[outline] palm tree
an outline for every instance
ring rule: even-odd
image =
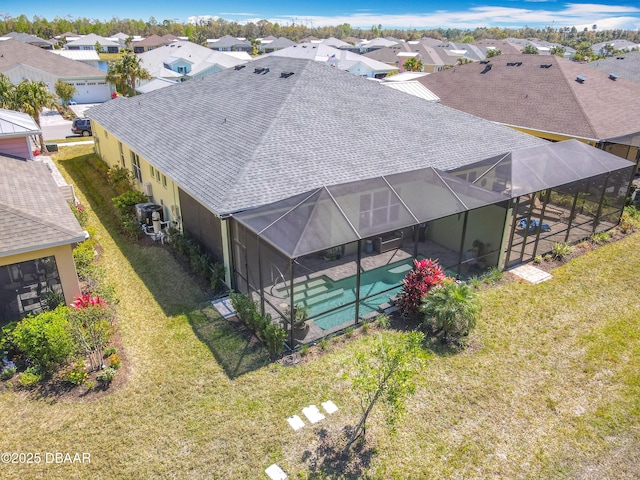
[[[480,306],[477,302],[475,295],[467,284],[451,280],[445,282],[440,286],[431,290],[423,299],[421,310],[425,315],[425,322],[438,334],[442,334],[445,341],[450,342],[458,342],[461,337],[466,337],[475,326],[476,322],[476,317],[480,310]]]
[[[6,75],[0,73],[0,108],[11,109],[16,109],[15,100],[15,87]]]
[[[151,78],[149,72],[140,65],[140,58],[128,50],[117,60],[110,62],[107,74],[107,82],[115,83],[118,89],[124,93],[127,88],[130,95],[135,95],[135,89],[136,85],[139,80],[147,80]]]
[[[40,115],[43,108],[54,108],[56,104],[56,96],[49,89],[45,83],[41,81],[37,82],[27,80],[22,82],[15,87],[15,103],[16,109],[30,115],[34,120],[40,129],[41,125],[40,120]],[[41,152],[47,152],[42,133],[39,134],[40,148]]]
[[[422,61],[414,57],[411,57],[407,59],[407,60],[403,65],[405,71],[422,72],[423,69],[423,65]]]

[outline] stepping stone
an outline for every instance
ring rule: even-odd
[[[270,479],[275,480],[284,480],[288,478],[287,474],[276,464],[271,464],[266,470],[265,468],[265,472]]]
[[[339,410],[338,409],[338,408],[331,400],[324,402],[323,401],[322,406],[324,409],[328,414],[332,414]]]
[[[220,314],[224,318],[228,318],[232,316],[236,313],[232,305],[230,297],[226,297],[221,299],[217,300],[211,302],[213,306]]]
[[[305,425],[301,418],[297,415],[293,415],[293,416],[288,418],[287,420],[291,427],[296,431],[304,427]]]
[[[319,409],[315,405],[311,405],[308,407],[303,408],[302,412],[313,425],[326,417],[319,411]]]

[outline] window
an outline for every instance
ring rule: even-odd
[[[156,180],[159,184],[161,180],[161,175],[159,170],[156,169]]]
[[[388,190],[366,194],[360,195],[360,222],[359,227],[364,230],[377,226],[383,225],[398,220],[400,213],[400,201],[395,194]]]
[[[162,184],[164,188],[167,188],[167,179],[165,175],[163,173],[162,176]]]
[[[150,166],[150,172],[151,178],[155,178],[155,169],[151,164]]]
[[[121,142],[118,142],[120,156],[121,164],[122,168],[126,168],[125,159],[125,157],[123,151],[123,147]]]
[[[131,159],[134,176],[138,182],[142,182],[142,176],[139,157],[136,153],[132,152],[131,153]]]

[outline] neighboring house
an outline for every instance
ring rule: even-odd
[[[25,113],[4,109],[0,109],[0,154],[14,156],[29,159],[33,159],[33,150],[37,147],[37,142],[31,139],[41,133],[41,129],[36,124],[32,117]]]
[[[73,50],[55,49],[50,51],[55,54],[66,58],[70,60],[81,62],[89,66],[96,68],[100,68],[100,65],[104,65],[108,62],[101,61],[98,53],[94,50]]]
[[[132,42],[132,46],[134,53],[138,54],[142,53],[170,44],[176,40],[176,38],[172,36],[166,37],[161,37],[157,35],[153,35],[135,42]]]
[[[386,77],[381,80],[381,84],[385,86],[432,102],[440,102],[440,98],[416,80],[427,74],[422,72],[404,72],[399,74]]]
[[[224,51],[240,51],[251,52],[253,48],[250,42],[245,39],[240,39],[227,35],[218,39],[207,39],[207,48],[214,50],[226,52]]]
[[[136,88],[136,92],[141,93],[146,93],[164,88],[172,85],[178,83],[178,81],[161,78],[155,78],[151,80],[144,83]]]
[[[306,44],[297,44],[287,48],[269,54],[269,56],[274,56],[290,58],[308,59],[323,63],[340,70],[344,70],[350,73],[367,78],[384,78],[388,73],[398,71],[397,67],[391,66],[352,52],[344,50],[340,50],[323,44],[308,43]]]
[[[501,54],[508,55],[517,54],[521,53],[521,48],[506,41],[507,40],[486,39],[482,39],[484,40],[479,40],[471,44],[481,49],[484,53],[486,58],[488,50],[499,50]]]
[[[224,52],[215,51],[188,41],[175,41],[168,45],[154,49],[138,55],[142,65],[150,74],[152,78],[179,81],[183,79],[202,77],[238,65],[244,64],[246,62]],[[145,87],[143,82],[140,87]]]
[[[99,103],[110,99],[112,90],[111,86],[106,80],[106,72],[83,63],[65,58],[48,51],[12,39],[0,43],[0,73],[4,73],[14,85],[26,79],[34,81],[43,81],[49,88],[51,92],[55,94],[54,86],[57,80],[62,80],[75,86],[77,90],[73,100],[79,103]]]
[[[507,38],[504,41],[516,47],[521,52],[527,46],[532,46],[537,50],[539,55],[551,55],[551,50],[555,47],[562,47],[565,51],[564,58],[571,58],[576,52],[576,50],[570,47],[557,43],[553,43],[536,39],[529,39]]]
[[[0,41],[12,38],[19,41],[48,50],[53,50],[53,42],[48,41],[33,35],[28,34],[24,33],[11,32],[0,37]]]
[[[625,51],[640,50],[640,44],[631,42],[627,40],[621,39],[616,40],[612,40],[607,42],[603,42],[597,43],[592,45],[591,48],[594,53],[598,55],[611,55],[613,51]]]
[[[261,53],[269,53],[289,47],[297,43],[284,37],[280,37],[273,40],[265,41],[261,42],[260,49]]]
[[[427,39],[419,41],[402,42],[363,54],[363,56],[395,66],[402,71],[405,61],[412,56],[419,58],[423,65],[423,71],[430,73],[440,71],[448,66],[453,66],[465,54],[461,53],[454,53],[446,49],[438,47],[443,43],[433,39]]]
[[[110,166],[120,165],[132,171],[138,188],[163,209],[165,219],[202,244],[226,269],[226,283],[237,291],[250,293],[264,311],[286,324],[291,347],[348,327],[373,313],[399,289],[415,258],[437,258],[451,275],[472,276],[477,269],[517,265],[552,250],[554,242],[575,241],[614,227],[621,215],[634,164],[576,141],[552,143],[444,106],[402,93],[318,62],[270,55],[246,65],[135,98],[120,98],[89,109],[98,154]],[[288,315],[297,306],[308,306],[310,330],[296,337]],[[523,220],[539,220],[542,228],[519,228]]]
[[[319,41],[312,41],[308,43],[319,43],[336,48],[340,49],[341,48],[347,47],[350,45],[346,42],[338,39],[334,37],[329,37],[329,38]],[[302,43],[306,43],[307,41],[306,40]]]
[[[486,64],[476,63],[462,66],[420,78],[420,82],[439,97],[443,104],[514,128],[551,141],[559,141],[573,138],[604,149],[636,163],[640,144],[640,85],[625,79],[613,80],[609,74],[579,63],[555,56],[524,55],[503,55],[490,59]]]
[[[69,50],[95,50],[96,43],[100,44],[102,51],[97,53],[119,53],[121,47],[119,43],[110,40],[104,37],[94,34],[89,34],[72,41],[68,41],[62,48]]]
[[[359,53],[363,54],[369,52],[379,49],[395,45],[403,41],[395,39],[379,38],[375,38],[375,39],[364,41],[357,45],[359,49]]]
[[[640,51],[634,51],[632,52],[627,52],[616,56],[587,63],[586,65],[616,76],[617,77],[640,83]]]

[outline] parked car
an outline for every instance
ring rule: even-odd
[[[72,127],[72,132],[77,135],[87,136],[91,136],[92,132],[90,119],[86,118],[77,118],[73,120]]]

